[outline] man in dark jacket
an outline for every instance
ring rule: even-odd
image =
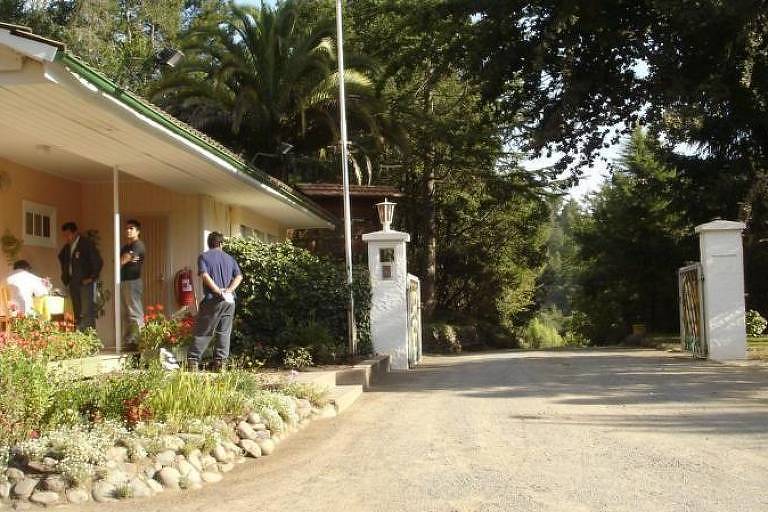
[[[68,288],[78,329],[95,328],[96,310],[95,300],[97,283],[103,263],[102,259],[93,241],[89,238],[80,234],[77,225],[73,222],[68,222],[62,225],[62,231],[66,244],[62,249],[58,256],[61,266],[62,273],[61,277],[63,282]]]

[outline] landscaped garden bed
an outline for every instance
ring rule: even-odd
[[[345,308],[348,292],[342,271],[336,266],[288,243],[266,244],[254,239],[230,239],[226,248],[237,258],[245,276],[239,292],[232,348],[235,363],[222,373],[194,373],[167,369],[178,367],[159,356],[164,350],[181,356],[191,340],[192,318],[186,308],[168,315],[161,305],[148,306],[139,344],[141,354],[133,368],[105,374],[87,369],[102,346],[94,331],[76,332],[69,321],[60,323],[24,318],[12,320],[12,334],[0,338],[0,506],[10,501],[49,504],[150,496],[165,489],[192,488],[218,481],[239,462],[271,454],[283,437],[306,424],[314,415],[336,413],[328,402],[328,390],[318,384],[293,381],[294,370],[317,364],[337,364],[348,359],[345,346],[346,321]],[[363,275],[354,288],[361,347],[369,346],[368,309],[370,291],[367,277]]]
[[[67,371],[65,366],[50,363],[62,351],[50,349],[45,342],[64,343],[75,356],[91,350],[77,345],[92,344],[91,333],[70,335],[61,327],[38,322],[38,327],[49,333],[45,339],[29,343],[30,332],[19,334],[32,320],[15,321],[12,336],[4,336],[0,345],[0,472],[0,503],[27,501],[43,505],[113,500],[150,496],[166,489],[193,488],[218,481],[238,463],[272,453],[280,439],[304,425],[326,405],[326,391],[313,384],[292,382],[288,376],[237,369],[215,374],[162,371],[159,364],[86,379]]]

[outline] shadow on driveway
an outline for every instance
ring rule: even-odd
[[[624,429],[670,429],[701,433],[768,434],[768,368],[732,366],[651,350],[591,350],[548,351],[512,351],[452,356],[429,356],[422,366],[409,372],[394,374],[375,388],[377,392],[449,392],[465,398],[510,400],[498,407],[510,407],[510,418],[521,421],[593,425]],[[542,412],[530,413],[531,403],[532,398]],[[524,413],[514,414],[516,408],[527,409]]]

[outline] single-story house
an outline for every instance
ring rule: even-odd
[[[62,287],[57,253],[64,243],[59,228],[64,221],[76,221],[82,231],[97,230],[104,267],[101,278],[111,298],[104,316],[98,320],[97,328],[106,346],[120,351],[119,294],[112,293],[119,285],[119,251],[124,220],[135,217],[143,223],[142,237],[148,249],[144,266],[145,303],[174,308],[173,277],[180,269],[194,268],[208,232],[218,230],[227,235],[256,235],[268,241],[285,239],[290,229],[334,228],[335,217],[290,187],[254,168],[226,148],[138,96],[126,91],[66,51],[63,44],[34,35],[27,28],[0,23],[0,236],[7,233],[24,241],[19,257],[28,260],[38,275],[50,277],[56,286]],[[0,261],[0,280],[10,271],[4,260]]]

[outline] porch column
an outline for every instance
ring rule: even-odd
[[[114,277],[113,299],[114,309],[115,343],[116,351],[119,355],[122,351],[121,326],[121,305],[120,282],[120,228],[119,197],[119,167],[113,166],[113,216],[114,220],[113,231],[113,251],[114,267],[113,271]]]

